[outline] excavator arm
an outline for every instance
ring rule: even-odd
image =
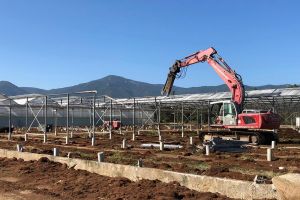
[[[180,72],[182,68],[187,67],[190,65],[195,64],[201,62],[207,62],[216,72],[229,88],[232,94],[232,101],[235,102],[241,112],[243,106],[245,95],[244,87],[241,76],[229,67],[222,57],[218,55],[216,50],[212,47],[205,50],[197,52],[182,59],[175,62],[170,69],[166,82],[162,90],[162,95],[169,95],[172,90],[173,85],[176,77]]]

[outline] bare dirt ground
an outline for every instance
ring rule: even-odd
[[[214,199],[221,200],[229,198],[217,194],[207,193],[201,193],[187,189],[174,182],[168,184],[157,181],[143,180],[137,182],[133,182],[127,179],[121,178],[112,178],[106,177],[80,170],[69,169],[64,165],[50,161],[46,158],[42,158],[37,161],[24,162],[23,160],[0,158],[0,199],[22,200],[26,199],[35,200],[48,199],[46,200],[91,199],[162,199],[208,199]]]
[[[280,142],[274,151],[275,160],[271,162],[266,161],[266,151],[267,146],[249,147],[244,153],[234,153],[214,152],[209,156],[205,156],[201,151],[197,151],[196,145],[199,143],[195,132],[187,132],[183,139],[180,132],[163,132],[163,138],[166,144],[171,144],[182,145],[183,149],[160,151],[154,148],[148,149],[144,149],[139,146],[143,143],[158,143],[158,138],[157,133],[143,133],[140,135],[136,135],[136,141],[131,141],[132,134],[122,135],[115,133],[110,141],[107,135],[96,134],[96,144],[93,148],[91,145],[91,139],[87,138],[87,134],[78,133],[74,133],[74,137],[70,140],[70,144],[66,145],[63,138],[56,138],[49,134],[47,143],[42,144],[42,137],[37,137],[29,136],[29,140],[25,142],[23,137],[14,136],[12,141],[7,141],[6,135],[2,135],[0,142],[0,148],[16,150],[16,144],[22,144],[24,147],[24,151],[35,153],[49,154],[53,154],[52,148],[57,147],[60,152],[60,156],[66,156],[71,151],[71,157],[92,160],[96,160],[98,152],[105,152],[105,162],[132,165],[136,165],[138,159],[142,158],[144,162],[144,167],[160,168],[161,169],[202,175],[206,175],[252,181],[256,175],[261,175],[266,177],[266,183],[271,183],[271,178],[275,176],[291,172],[300,173],[300,134],[292,129],[281,129],[279,132]],[[127,139],[128,149],[122,149],[121,145],[123,138]],[[189,145],[189,136],[195,136],[195,145]],[[283,166],[283,170],[278,168]]]

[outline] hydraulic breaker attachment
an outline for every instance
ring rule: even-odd
[[[167,96],[171,93],[174,81],[177,75],[180,71],[180,69],[181,61],[177,60],[172,66],[172,67],[169,68],[170,70],[168,74],[166,82],[161,92],[162,95],[167,95]]]

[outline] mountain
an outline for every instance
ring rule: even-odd
[[[76,85],[69,87],[47,90],[31,87],[19,87],[9,82],[5,81],[0,81],[0,93],[10,96],[28,94],[36,93],[39,94],[51,94],[68,93],[91,90],[97,90],[99,95],[106,95],[117,98],[139,97],[146,96],[158,96],[163,86],[162,84],[151,84],[132,80],[128,79],[118,76],[111,75],[100,79],[89,82]],[[217,92],[221,92],[228,91],[228,87],[224,84],[222,85],[214,86],[210,86],[192,87],[188,88],[178,87],[174,86],[174,94],[193,94],[198,93]],[[268,85],[253,87],[255,86],[245,86],[246,90],[273,89],[292,87],[296,87],[298,85],[290,85],[286,84],[284,85]]]
[[[0,81],[0,93],[8,96],[19,95],[26,94],[27,92],[28,91],[24,90],[21,88],[7,81]]]
[[[20,87],[21,89],[26,91],[25,95],[26,94],[48,94],[48,91],[47,90],[31,87]]]

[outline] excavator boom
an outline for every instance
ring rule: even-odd
[[[242,111],[244,100],[245,94],[244,87],[241,76],[229,67],[222,57],[218,55],[216,50],[212,47],[202,51],[200,51],[195,53],[175,62],[170,69],[166,82],[162,90],[162,94],[169,95],[172,90],[173,85],[178,73],[180,73],[181,69],[190,65],[195,64],[201,62],[207,62],[212,67],[225,83],[231,91],[232,95],[232,101],[235,102],[238,107],[240,112]]]

